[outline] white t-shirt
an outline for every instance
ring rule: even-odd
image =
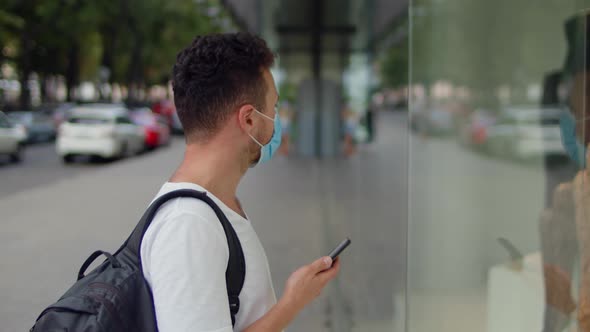
[[[233,330],[232,326],[226,288],[225,273],[229,257],[229,251],[226,237],[220,222],[213,210],[204,202],[191,198],[180,198],[169,201],[161,207],[145,234],[141,246],[141,258],[145,277],[151,288],[153,295],[159,332],[223,332],[242,331],[266,313],[276,302],[275,296],[266,254],[249,220],[245,219],[211,194],[207,194],[218,204],[235,230],[241,243],[246,265],[245,281],[240,296],[240,309],[236,317],[236,324]],[[161,189],[156,197],[174,190],[183,189],[206,190],[200,186],[190,183],[173,183],[167,182]]]

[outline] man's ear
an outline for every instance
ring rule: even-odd
[[[239,126],[245,131],[250,134],[254,126],[253,124],[254,122],[253,118],[254,108],[253,106],[249,104],[245,104],[240,107],[237,113]]]

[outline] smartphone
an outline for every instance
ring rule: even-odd
[[[330,256],[334,261],[338,256],[339,254],[351,244],[351,240],[348,238],[344,239],[339,245],[332,250],[328,256]]]

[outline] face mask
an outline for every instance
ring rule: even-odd
[[[251,167],[264,163],[270,160],[279,148],[281,144],[282,134],[281,135],[282,127],[280,122],[280,118],[276,112],[275,113],[274,119],[262,113],[255,109],[256,112],[261,115],[265,118],[269,120],[274,122],[274,129],[273,134],[269,142],[265,145],[262,144],[251,135],[249,135],[261,148],[261,152],[259,160],[254,164]]]
[[[578,139],[575,132],[575,119],[573,115],[568,111],[564,111],[560,116],[560,127],[561,133],[562,143],[566,151],[569,156],[580,168],[584,168],[586,165],[586,148]]]

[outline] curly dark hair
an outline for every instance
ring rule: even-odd
[[[210,137],[236,108],[246,103],[250,103],[263,112],[267,88],[262,72],[273,65],[275,56],[262,38],[248,33],[226,33],[197,36],[187,48],[178,53],[176,63],[173,68],[173,76],[172,80],[175,104],[177,109],[179,118],[183,126],[187,141],[206,139]]]

